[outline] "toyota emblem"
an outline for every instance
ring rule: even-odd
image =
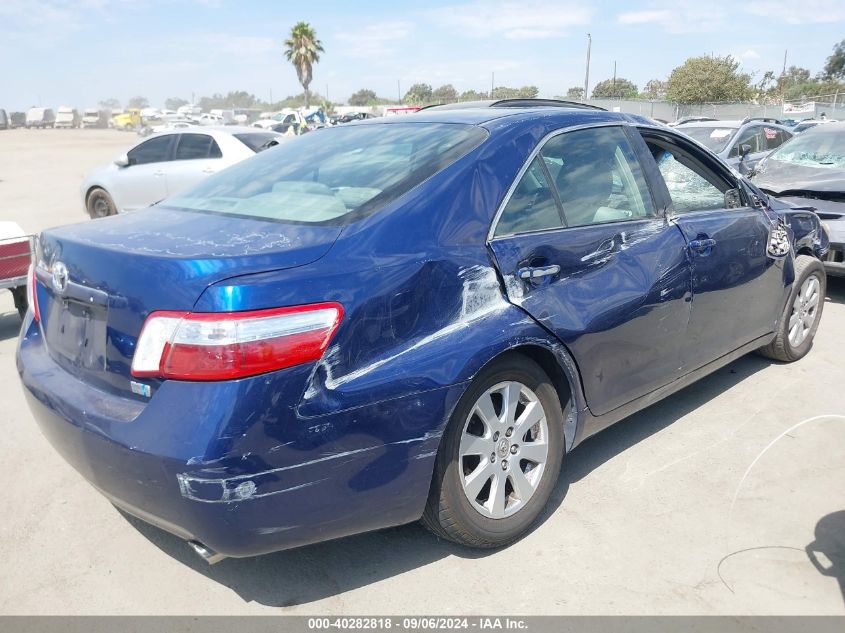
[[[65,292],[68,284],[68,271],[66,266],[62,262],[58,261],[52,265],[52,285],[54,290],[60,294]]]

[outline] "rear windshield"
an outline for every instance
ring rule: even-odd
[[[280,138],[278,134],[270,132],[251,132],[247,133],[234,134],[233,136],[240,141],[254,152],[258,152],[273,146],[279,142]]]
[[[722,127],[685,125],[675,128],[679,131],[702,144],[715,153],[723,151],[735,134],[738,128],[730,128]]]
[[[203,181],[200,185],[180,195],[168,199],[162,204],[170,207],[302,223],[327,223],[346,222],[379,209],[444,168],[480,144],[487,136],[486,130],[475,126],[454,124],[402,123],[401,124],[353,125],[319,130],[286,141]]]
[[[801,134],[797,135],[782,145],[770,155],[769,159],[792,164],[810,167],[832,169],[845,169],[845,127],[835,126],[828,124],[824,126],[817,126]]]

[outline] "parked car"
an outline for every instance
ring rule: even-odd
[[[81,118],[77,110],[70,107],[63,106],[58,109],[53,126],[55,128],[77,128],[81,126]]]
[[[845,276],[845,122],[831,122],[810,129],[796,136],[760,162],[753,176],[754,183],[765,192],[797,206],[813,208],[825,226],[829,236],[830,248],[824,260],[825,269],[829,275]]]
[[[53,110],[49,108],[32,107],[26,113],[25,125],[27,128],[34,129],[52,128],[55,120],[55,114]]]
[[[375,115],[367,112],[351,112],[339,116],[336,121],[338,123],[347,123],[353,121],[375,118]]]
[[[199,123],[191,119],[171,118],[155,125],[147,125],[140,128],[139,127],[138,134],[144,137],[161,132],[170,130],[194,128],[198,127]]]
[[[81,128],[104,128],[108,127],[109,114],[107,111],[94,108],[88,108],[83,111],[81,122]]]
[[[821,124],[836,122],[835,120],[821,119],[807,119],[798,123],[791,129],[794,134],[798,134]]]
[[[818,258],[826,248],[817,217],[810,211],[768,207],[766,196],[697,142],[642,117],[574,107],[489,107],[425,112],[340,126],[290,139],[142,212],[48,230],[40,236],[32,305],[17,351],[17,367],[33,414],[54,448],[118,507],[183,538],[210,563],[224,556],[249,556],[422,519],[436,534],[465,545],[494,548],[516,540],[537,520],[555,486],[564,456],[589,436],[753,350],[787,362],[808,353],[822,313],[826,275]]]
[[[8,115],[4,109],[0,109],[0,129],[6,130],[10,128],[10,123]]]
[[[0,289],[7,289],[11,291],[15,307],[23,318],[28,308],[27,297],[27,273],[31,263],[32,237],[24,233],[20,226],[10,221],[0,221]]]
[[[9,125],[11,129],[17,128],[26,127],[26,113],[22,112],[11,112],[9,115]]]
[[[111,163],[96,169],[86,177],[81,188],[82,200],[90,216],[96,218],[140,209],[154,204],[195,184],[214,173],[252,156],[257,152],[278,142],[282,135],[250,128],[227,126],[223,128],[195,128],[189,132],[182,129],[172,129],[152,136],[139,142]]]
[[[674,128],[680,131],[701,143],[721,157],[730,165],[744,174],[750,173],[758,163],[771,151],[792,137],[793,133],[775,119],[747,119],[740,121],[702,121],[678,125]]]
[[[253,123],[253,127],[265,129],[274,129],[280,125],[285,126],[291,126],[295,134],[299,134],[299,131],[305,127],[307,123],[301,113],[295,110],[286,110],[274,114],[269,117],[260,119]]]
[[[682,117],[673,122],[666,124],[671,127],[676,127],[680,125],[697,122],[716,121],[717,119],[713,117],[703,116],[685,116],[687,117]]]

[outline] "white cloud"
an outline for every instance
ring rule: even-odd
[[[655,25],[670,33],[677,34],[712,31],[719,30],[728,14],[725,7],[714,1],[704,3],[693,0],[676,0],[672,2],[662,1],[653,3],[648,9],[636,11],[622,12],[616,16],[619,24],[630,26]]]
[[[799,2],[792,0],[752,0],[740,8],[751,15],[770,17],[776,16],[778,20],[792,25],[834,23],[845,21],[845,4],[840,0],[803,0]]]
[[[383,59],[399,48],[402,44],[407,42],[413,31],[413,24],[406,21],[397,20],[372,23],[353,32],[344,32],[338,33],[334,36],[344,47],[344,54],[352,58],[374,60]]]
[[[510,39],[536,39],[556,37],[563,35],[573,27],[589,24],[594,10],[580,4],[553,2],[542,0],[528,0],[521,2],[505,0],[496,0],[485,2],[479,1],[467,4],[442,7],[427,13],[438,24],[471,38],[502,37]]]
[[[752,49],[748,49],[734,56],[737,58],[744,61],[751,60],[760,59],[760,54],[756,50]]]

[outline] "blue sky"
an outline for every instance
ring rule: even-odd
[[[315,70],[312,88],[339,102],[361,87],[374,89],[380,96],[395,97],[399,80],[403,93],[413,82],[452,83],[459,90],[489,88],[492,71],[498,85],[538,85],[542,97],[563,94],[569,86],[583,85],[586,32],[593,36],[591,83],[610,77],[615,59],[619,74],[642,86],[651,78],[664,78],[687,57],[702,54],[734,54],[748,72],[780,71],[785,49],[789,49],[788,62],[818,72],[837,41],[845,38],[845,0],[665,0],[580,2],[567,0],[482,1],[436,0],[409,3],[374,0],[315,1],[139,0],[1,0],[0,9],[0,106],[12,111],[33,105],[86,107],[110,96],[123,101],[139,93],[158,106],[170,95],[187,98],[242,88],[264,99],[285,97],[300,90],[293,67],[282,56],[281,42],[295,21],[310,21],[327,50]]]

